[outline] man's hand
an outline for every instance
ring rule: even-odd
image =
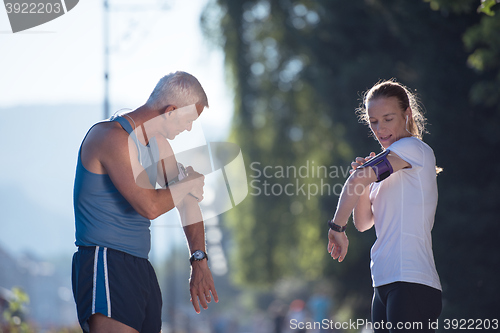
[[[197,172],[190,166],[185,169],[186,175],[180,182],[175,183],[169,187],[172,197],[174,204],[178,208],[183,206],[185,201],[188,197],[192,199],[197,203],[201,202],[203,199],[204,189],[203,191],[204,183],[204,175]],[[201,221],[201,216],[200,219],[195,221],[189,223],[195,223]]]
[[[190,193],[197,198],[198,202],[201,202],[203,199],[204,190],[203,189],[205,176],[197,172],[190,166],[189,165],[186,169],[187,174],[186,181],[189,181],[189,183],[192,187]]]
[[[331,255],[334,260],[338,259],[339,263],[343,261],[347,253],[349,242],[347,236],[345,232],[337,232],[330,229],[328,235],[329,240],[327,248],[328,251]]]
[[[201,312],[200,307],[200,303],[204,310],[208,308],[208,303],[210,303],[213,295],[213,299],[218,303],[218,296],[214,284],[213,280],[212,275],[208,266],[207,260],[202,260],[198,261],[193,261],[192,266],[190,282],[190,287],[191,301],[197,314]]]

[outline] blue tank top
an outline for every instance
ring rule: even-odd
[[[76,234],[76,246],[102,246],[125,252],[131,255],[147,259],[151,247],[150,220],[140,215],[116,189],[108,174],[96,174],[86,170],[81,161],[81,145],[79,148],[74,187],[74,207]],[[137,139],[129,122],[120,116],[106,121],[117,121],[128,132],[135,143],[139,152],[138,159],[147,172],[151,183],[155,188],[157,173],[157,163],[159,159],[159,151],[157,143],[154,137],[150,139],[147,146],[142,145]]]

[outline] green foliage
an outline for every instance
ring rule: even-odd
[[[478,8],[478,12],[481,12],[491,16],[495,15],[494,11],[492,9],[493,6],[499,2],[498,0],[481,0],[481,4]]]
[[[436,11],[441,10],[451,10],[458,13],[465,12],[469,12],[473,7],[478,0],[423,0],[429,3],[431,9]]]
[[[496,107],[500,109],[500,25],[500,16],[495,14],[494,9],[498,7],[499,0],[481,0],[481,5],[477,8],[477,12],[489,15],[487,16],[482,15],[478,16],[479,22],[470,25],[463,35],[463,41],[466,51],[471,53],[467,60],[468,65],[479,73],[481,79],[474,82],[469,92],[470,100],[474,105],[483,105],[487,107]],[[437,7],[457,13],[464,13],[470,16],[475,14],[472,6],[477,4],[477,0],[462,0],[458,1],[446,0],[428,0],[435,3]]]
[[[443,10],[450,10],[456,13],[470,13],[480,1],[480,4],[477,8],[477,12],[485,14],[489,16],[496,15],[493,9],[496,4],[500,2],[499,0],[436,0],[423,0],[424,2],[428,2],[431,9],[436,11]]]
[[[7,324],[7,332],[16,333],[29,333],[35,331],[24,321],[25,311],[25,306],[29,304],[29,296],[21,289],[15,286],[12,290],[12,297],[9,301],[9,305],[7,309],[3,312],[3,317]],[[1,333],[1,327],[0,330]]]
[[[249,167],[255,162],[261,169],[266,167],[299,168],[305,164],[328,165],[333,161],[324,153],[332,150],[331,137],[331,120],[324,105],[317,102],[315,91],[309,82],[302,80],[300,73],[308,64],[308,50],[304,47],[296,49],[288,44],[294,41],[293,31],[284,28],[290,12],[276,3],[262,2],[247,2],[243,7],[241,3],[227,2],[224,6],[225,16],[222,20],[226,38],[225,45],[227,64],[236,82],[236,117],[234,136],[241,147],[251,178],[259,189],[268,192],[258,196],[251,196],[228,215],[232,217],[229,222],[236,231],[235,236],[238,247],[238,261],[244,261],[246,265],[237,265],[236,279],[242,283],[251,283],[263,286],[268,285],[283,276],[302,272],[305,278],[316,278],[322,275],[325,257],[324,252],[324,234],[318,230],[324,231],[324,224],[316,222],[326,218],[317,210],[319,197],[275,196],[272,192],[276,193],[289,184],[299,182],[295,187],[317,188],[319,179],[303,179],[299,177],[261,177]],[[316,127],[314,131],[309,131],[317,122],[318,118],[324,117],[323,127]]]
[[[29,295],[19,287],[13,287],[10,291],[8,302],[8,306],[4,311],[2,315],[3,321],[0,318],[0,333],[32,333],[40,331],[34,325],[27,320],[27,308],[30,302]],[[51,333],[80,333],[81,331],[80,327],[64,327],[50,330],[44,330],[44,332]]]
[[[471,99],[474,104],[482,104],[489,107],[497,106],[500,109],[500,16],[496,15],[491,17],[483,17],[480,22],[467,30],[463,37],[464,43],[468,51],[472,52],[468,59],[468,64],[484,75],[484,80],[477,82],[472,86],[471,93]],[[496,71],[497,75],[490,75]]]

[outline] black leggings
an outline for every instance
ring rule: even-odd
[[[435,332],[430,326],[430,323],[435,322],[441,313],[442,306],[441,291],[425,285],[405,282],[396,282],[375,288],[372,304],[372,320],[373,328],[375,333],[412,332]]]

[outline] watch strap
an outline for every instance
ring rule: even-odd
[[[348,225],[340,226],[338,225],[333,222],[333,219],[328,221],[328,225],[330,228],[331,229],[337,232],[344,232],[346,230],[347,226]]]

